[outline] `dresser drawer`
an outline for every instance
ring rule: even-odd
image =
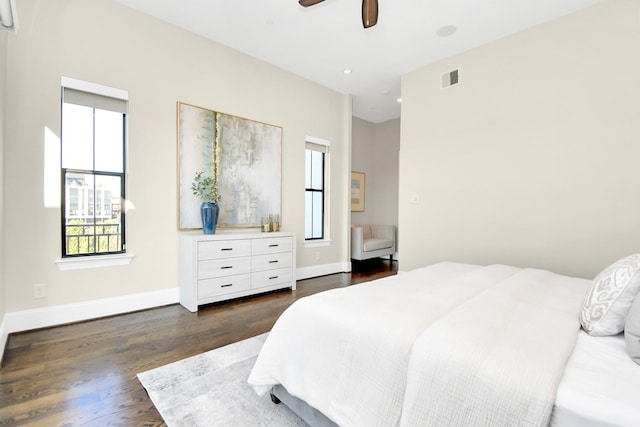
[[[279,253],[270,254],[262,255],[257,255],[252,257],[251,266],[251,271],[253,272],[283,268],[291,267],[293,263],[293,256],[292,252],[281,252]]]
[[[251,273],[251,288],[253,289],[276,285],[291,282],[293,281],[293,272],[291,268],[281,268],[283,269],[270,270],[258,272]]]
[[[198,268],[197,279],[204,279],[250,273],[251,269],[251,257],[240,257],[238,258],[228,258],[204,260],[198,261]]]
[[[201,280],[199,280],[197,289],[198,299],[200,300],[226,294],[234,293],[249,290],[251,287],[251,274],[243,274],[245,275],[240,275],[216,278]]]
[[[227,258],[245,256],[251,255],[251,241],[242,239],[240,240],[203,241],[198,242],[198,260],[204,260],[218,258]]]
[[[272,237],[270,238],[264,238],[254,239],[252,242],[252,255],[258,255],[274,253],[281,252],[291,252],[293,247],[293,237]]]

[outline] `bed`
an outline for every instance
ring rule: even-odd
[[[276,322],[265,343],[248,380],[258,394],[273,393],[312,425],[366,426],[515,425],[594,426],[640,425],[640,368],[626,354],[622,336],[596,338],[581,332],[579,318],[585,293],[592,283],[588,280],[564,276],[537,269],[524,269],[502,265],[481,266],[457,263],[439,263],[406,273],[353,286],[324,292],[298,300]]]

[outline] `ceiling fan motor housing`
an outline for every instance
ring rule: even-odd
[[[362,7],[362,22],[364,28],[368,28],[376,25],[378,17],[378,0],[363,0]]]
[[[368,28],[376,25],[378,17],[378,0],[363,0],[362,5],[362,22],[364,28]],[[299,4],[304,7],[313,6],[325,0],[299,0]]]

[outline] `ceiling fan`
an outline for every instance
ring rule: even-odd
[[[378,17],[378,0],[363,0],[362,5],[362,22],[364,28],[368,28],[376,25]],[[310,7],[325,0],[299,0],[299,4],[304,7]]]

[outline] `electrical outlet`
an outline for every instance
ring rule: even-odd
[[[41,299],[46,297],[46,289],[45,284],[34,284],[33,287],[33,295],[34,299]]]
[[[316,260],[320,260],[320,253],[318,250],[315,254],[315,258]]]

